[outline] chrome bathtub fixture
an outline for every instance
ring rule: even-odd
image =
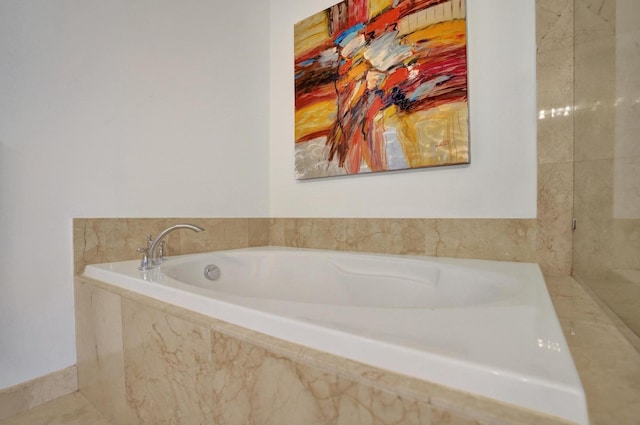
[[[210,264],[206,266],[205,265],[204,274],[205,278],[212,281],[219,279],[221,272],[220,268],[216,265],[214,264]]]
[[[204,228],[190,224],[178,224],[171,226],[162,231],[153,239],[151,235],[147,235],[147,246],[143,248],[138,248],[137,252],[142,253],[143,257],[140,265],[137,269],[144,271],[148,270],[160,264],[166,257],[165,242],[164,240],[165,236],[173,231],[181,229],[186,229],[198,232],[204,231]]]

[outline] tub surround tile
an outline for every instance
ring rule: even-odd
[[[210,402],[213,396],[211,366],[210,336],[209,329],[124,298],[122,304],[122,311],[125,378],[127,403],[135,415],[139,424],[178,423],[214,423],[213,409]]]
[[[480,424],[563,424],[560,420],[435,384],[373,368],[363,364],[297,345],[112,287],[115,297],[122,297],[123,344],[126,394],[118,396],[136,413],[133,420],[116,419],[112,423],[199,423],[242,424],[247,423],[310,424],[415,424],[458,423],[459,418],[470,418]],[[86,285],[100,292],[111,285],[78,277],[76,285]],[[78,297],[78,303],[91,303],[91,296]]]
[[[115,422],[110,422],[81,395],[77,392],[61,397],[32,409],[28,411],[4,420],[0,420],[0,425],[105,425],[118,425],[121,423]]]
[[[187,254],[201,252],[206,252],[214,250],[222,250],[248,247],[249,219],[243,218],[200,218],[196,219],[175,219],[174,223],[186,222],[198,225],[204,228],[205,231],[197,233],[187,230],[181,230],[170,233],[167,238],[168,255],[174,255]]]
[[[411,254],[424,255],[424,221],[419,219],[369,219],[349,218],[344,220],[344,245],[340,248],[349,251],[400,254]]]
[[[74,261],[76,274],[81,274],[86,264],[93,264],[139,258],[136,249],[145,245],[146,234],[155,234],[176,221],[169,219],[157,219],[153,218],[143,219],[115,218],[75,218],[74,223]]]
[[[509,261],[535,262],[536,219],[442,219],[436,221],[436,231],[440,237],[436,249],[436,256]]]
[[[535,231],[536,221],[532,219],[422,219],[288,218],[252,218],[228,219],[224,218],[194,219],[130,219],[76,218],[74,222],[74,269],[77,274],[81,274],[86,264],[91,264],[140,258],[135,249],[144,244],[148,233],[154,234],[171,225],[182,222],[189,222],[206,228],[205,232],[176,231],[167,236],[167,248],[169,255],[174,255],[267,245],[410,255],[420,255],[530,262],[535,261]]]
[[[111,421],[115,423],[131,423],[132,416],[125,402],[125,386],[123,344],[122,339],[121,296],[118,294],[76,278],[74,287],[76,324],[76,343],[77,349],[78,383],[79,390],[90,403],[97,408]]]
[[[344,244],[344,232],[345,226],[344,221],[340,219],[324,218],[272,218],[270,221],[270,230],[269,245],[303,248],[330,249],[340,249]]]
[[[269,240],[270,230],[270,218],[249,218],[248,221],[248,239],[247,243],[249,247],[255,247],[266,246],[270,244]]]
[[[530,262],[535,261],[535,243],[536,221],[532,219],[378,219],[356,218],[334,219],[312,218],[271,218],[271,245],[310,248],[409,255],[420,255]]]
[[[427,403],[404,399],[395,394],[370,387],[308,365],[299,363],[279,354],[275,354],[263,348],[214,331],[212,335],[212,347],[214,362],[215,405],[225,407],[219,410],[216,423],[225,424],[267,423],[282,424],[408,424],[429,424],[429,409]]]
[[[257,246],[259,242],[265,242],[269,219],[227,218],[75,218],[73,223],[74,235],[74,269],[76,274],[81,274],[86,264],[92,264],[141,258],[136,249],[146,245],[146,234],[156,235],[169,226],[180,223],[189,223],[203,227],[206,231],[198,233],[187,230],[179,230],[166,236],[168,255],[175,255]]]
[[[13,416],[46,403],[59,397],[65,396],[78,390],[77,379],[77,370],[75,366],[66,368],[21,384],[4,389],[0,391],[0,420]]]

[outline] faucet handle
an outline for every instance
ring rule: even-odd
[[[143,254],[140,265],[138,269],[142,271],[145,271],[149,269],[149,246],[145,247],[143,247],[137,248],[136,252]]]
[[[161,262],[166,260],[167,259],[166,250],[165,246],[166,242],[165,240],[161,240],[158,245],[158,260],[161,261]]]
[[[151,234],[147,234],[146,237],[147,244],[147,248],[148,250],[151,246],[153,241],[153,236]]]

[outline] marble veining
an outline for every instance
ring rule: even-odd
[[[213,411],[210,401],[213,397],[211,365],[210,336],[209,329],[137,303],[124,298],[122,306],[124,361],[127,404],[134,413],[139,424],[180,423],[213,423]]]

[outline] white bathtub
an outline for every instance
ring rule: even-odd
[[[374,366],[554,415],[582,424],[588,423],[584,392],[537,264],[351,253],[347,252],[264,247],[172,257],[159,267],[146,272],[138,271],[139,260],[87,266],[83,275],[253,330]],[[220,278],[214,281],[204,278],[204,267],[210,264],[220,267]]]

